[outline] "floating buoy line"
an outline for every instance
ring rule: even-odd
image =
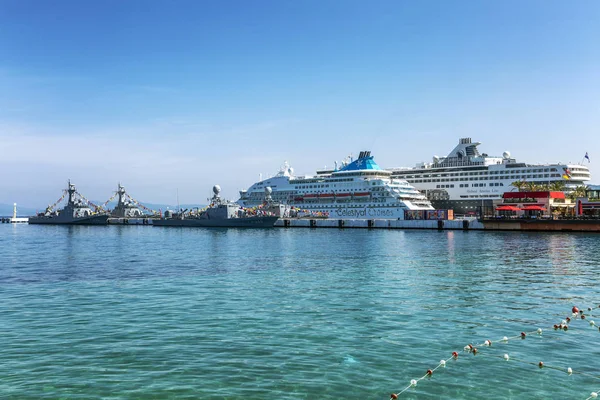
[[[468,344],[464,346],[463,351],[475,355],[481,354],[487,357],[500,358],[507,362],[510,361],[537,366],[539,368],[546,368],[566,373],[570,375],[576,374],[599,380],[600,376],[594,375],[579,371],[575,371],[570,367],[563,367],[547,364],[542,361],[534,362],[520,359],[512,357],[507,353],[502,356],[483,354],[480,349],[491,347],[497,343],[502,344],[506,344],[510,341],[518,339],[525,340],[528,336],[533,335],[541,336],[543,331],[540,327],[534,331],[528,332],[522,332],[518,335],[509,337],[505,336],[498,340],[493,341],[488,339],[482,343],[474,344]],[[440,360],[438,364],[433,368],[427,370],[423,376],[411,380],[409,384],[401,390],[396,393],[391,393],[390,398],[394,400],[410,389],[417,386],[419,382],[427,378],[431,378],[436,370],[446,367],[449,361],[458,360],[460,354],[454,350],[449,358]],[[586,315],[583,310],[575,306],[571,309],[571,315],[562,320],[559,324],[554,324],[552,328],[556,331],[561,331],[565,332],[569,330],[569,325],[573,320],[578,319],[585,320],[594,316],[590,313],[595,309],[599,309],[600,305],[597,307],[588,307],[586,311],[590,312]],[[599,397],[600,389],[591,393],[585,400],[590,400]],[[600,327],[596,324],[594,320],[589,320],[589,326],[600,331]]]

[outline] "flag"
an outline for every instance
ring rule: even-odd
[[[569,169],[565,167],[564,169],[563,167],[564,174],[562,176],[563,179],[567,180],[571,179],[571,173]]]
[[[584,158],[588,160],[589,163],[590,161],[590,159],[588,155],[588,152],[586,152]]]

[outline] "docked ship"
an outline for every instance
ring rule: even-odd
[[[188,227],[223,227],[246,228],[272,228],[279,217],[265,210],[258,209],[248,210],[241,208],[239,204],[225,200],[220,197],[220,187],[216,184],[213,188],[213,196],[210,200],[210,205],[204,209],[186,210],[180,211],[176,213],[166,213],[164,218],[153,220],[153,226]]]
[[[392,172],[381,169],[369,151],[361,151],[356,161],[349,157],[342,162],[339,169],[336,161],[334,170],[318,170],[315,176],[295,176],[293,170],[286,161],[275,176],[255,183],[248,189],[240,191],[239,205],[249,207],[262,204],[267,200],[266,196],[270,196],[269,200],[281,204],[338,219],[404,219],[405,210],[433,210],[434,208],[425,196],[403,179],[392,177]]]
[[[119,183],[117,190],[114,197],[118,195],[118,201],[116,206],[111,212],[111,217],[116,218],[143,218],[145,215],[141,208],[143,208],[152,215],[157,214],[152,210],[148,209],[136,201],[128,195],[124,187]]]
[[[436,208],[453,209],[455,213],[462,214],[480,213],[484,209],[493,207],[493,201],[501,198],[503,193],[517,190],[512,184],[516,182],[530,182],[538,185],[561,186],[568,192],[590,181],[590,170],[583,165],[569,164],[530,164],[519,162],[506,150],[501,156],[491,156],[478,150],[479,142],[472,142],[471,138],[461,138],[457,146],[445,157],[434,156],[431,163],[422,162],[411,168],[391,168],[392,177],[405,180],[424,193]]]
[[[82,195],[78,193],[74,184],[69,181],[68,186],[63,195],[56,203],[48,206],[44,212],[28,219],[29,224],[49,224],[72,225],[107,225],[109,216],[107,214],[96,211],[101,208],[94,206],[95,210],[92,210],[90,202],[85,199]],[[57,210],[55,208],[66,196],[68,196],[67,203],[63,209]]]

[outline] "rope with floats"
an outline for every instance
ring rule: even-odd
[[[499,358],[510,361],[536,366],[539,368],[545,368],[567,373],[569,375],[581,375],[590,378],[600,380],[600,376],[595,375],[579,371],[575,371],[570,367],[563,367],[547,364],[542,361],[536,362],[510,357],[508,353],[502,356],[488,355],[481,352],[480,348],[486,348],[491,347],[493,343],[507,344],[509,341],[517,339],[525,340],[528,336],[536,334],[541,337],[543,331],[540,327],[534,331],[528,332],[522,332],[518,335],[510,337],[505,336],[501,339],[496,341],[486,340],[484,342],[476,344],[468,344],[462,349],[466,352],[474,355],[482,354],[488,357]],[[449,361],[454,360],[458,360],[459,356],[458,352],[454,351],[449,358],[440,360],[438,364],[432,369],[428,369],[424,375],[416,379],[412,379],[408,385],[396,393],[392,393],[389,397],[393,400],[398,399],[403,393],[416,386],[421,381],[427,378],[431,378],[436,370],[440,368],[445,368]],[[554,330],[565,332],[569,330],[569,324],[574,320],[578,319],[585,320],[588,316],[593,317],[591,313],[586,316],[582,310],[575,306],[573,306],[571,315],[566,317],[558,324],[553,325]],[[591,393],[586,400],[590,400],[598,397],[600,390]],[[589,327],[597,328],[595,321],[589,320]],[[600,308],[600,304],[598,307],[588,307],[588,312]]]

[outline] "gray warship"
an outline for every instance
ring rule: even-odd
[[[278,217],[269,212],[258,209],[248,210],[241,208],[239,204],[221,199],[220,194],[220,187],[216,184],[213,188],[213,197],[209,199],[211,203],[207,208],[200,210],[184,210],[177,213],[166,212],[164,218],[153,220],[153,226],[190,227],[224,227],[247,228],[269,228],[273,227]]]
[[[116,218],[142,218],[148,216],[139,208],[143,206],[136,201],[127,194],[125,189],[119,182],[118,188],[115,194],[118,198],[118,202],[114,209],[113,209],[111,213],[111,217]],[[156,214],[156,212],[150,210],[145,207],[146,211]]]
[[[52,205],[49,205],[44,212],[29,218],[29,224],[49,224],[72,225],[106,225],[108,222],[108,215],[104,213],[99,213],[91,209],[87,200],[82,195],[78,193],[74,185],[69,180],[68,184],[68,188],[60,199]],[[68,194],[68,200],[66,206],[60,210],[54,210],[54,207],[64,199]],[[97,211],[100,208],[95,207]]]

